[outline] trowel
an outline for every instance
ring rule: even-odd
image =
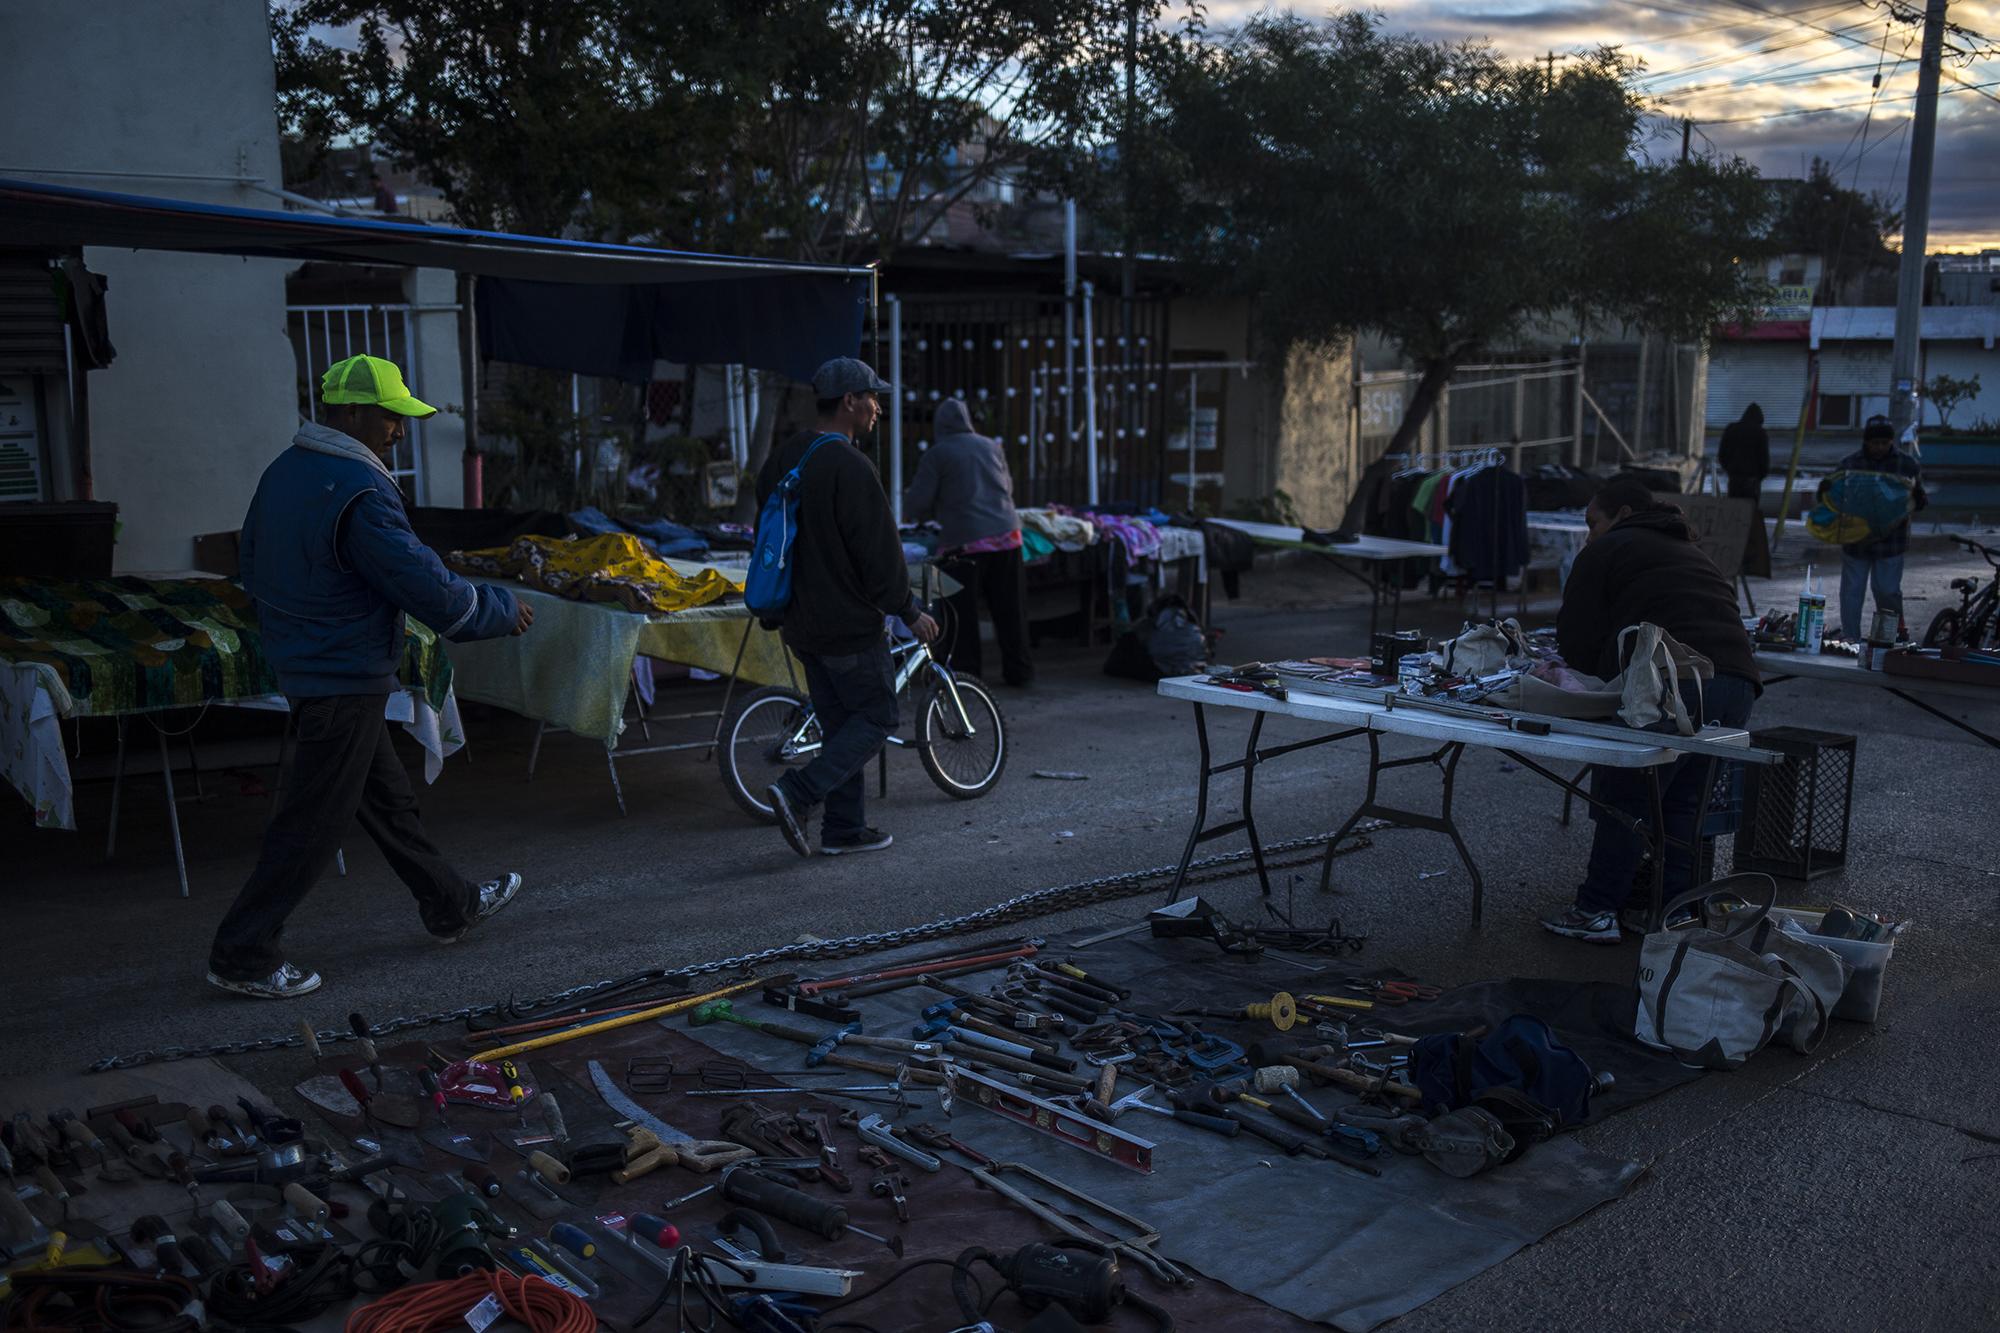
[[[429,1068],[418,1070],[418,1077],[425,1092],[434,1105],[435,1121],[419,1130],[419,1136],[424,1142],[463,1159],[483,1163],[490,1159],[491,1151],[479,1139],[459,1131],[451,1125],[445,1111],[446,1097],[436,1076]]]

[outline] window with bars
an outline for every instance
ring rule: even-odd
[[[319,382],[327,367],[354,354],[376,355],[398,364],[413,395],[424,399],[425,391],[414,362],[413,323],[408,305],[288,305],[288,328],[298,366],[299,413],[303,418],[323,422],[326,410],[319,400]],[[424,466],[424,422],[411,419],[390,463],[390,472],[396,477],[408,503],[427,504],[428,490]]]

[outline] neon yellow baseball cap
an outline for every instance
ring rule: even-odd
[[[321,380],[321,401],[331,405],[377,405],[404,416],[426,419],[438,410],[414,397],[405,383],[398,367],[388,360],[367,355],[356,355],[335,363],[327,369]]]

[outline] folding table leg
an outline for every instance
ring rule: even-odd
[[[107,861],[114,857],[120,813],[123,777],[125,772],[126,750],[126,716],[120,715],[115,718],[116,738],[116,764],[113,783],[105,855]]]
[[[1335,849],[1364,818],[1377,818],[1397,826],[1445,834],[1449,837],[1472,881],[1472,923],[1480,924],[1483,914],[1483,877],[1454,821],[1455,770],[1464,749],[1463,743],[1447,743],[1431,754],[1386,761],[1380,757],[1380,733],[1368,732],[1370,751],[1365,797],[1327,847],[1322,863],[1320,892],[1331,892],[1331,872]],[[1439,767],[1443,784],[1439,814],[1433,815],[1386,806],[1378,802],[1379,776],[1382,771],[1426,763]]]
[[[533,779],[543,738],[549,729],[549,724],[545,720],[537,723],[537,729],[532,743],[527,766],[527,776],[529,780]]]
[[[614,794],[621,816],[629,815],[624,799],[616,765],[617,757],[614,751],[607,751],[607,764]]]
[[[1203,704],[1195,703],[1194,710],[1200,761],[1196,817],[1165,901],[1175,902],[1184,883],[1196,849],[1200,844],[1239,832],[1247,833],[1262,893],[1268,898],[1271,890],[1260,839],[1255,826],[1253,804],[1255,767],[1260,760],[1257,747],[1265,714],[1255,711],[1242,758],[1213,766]],[[1212,778],[1239,769],[1243,772],[1241,817],[1207,828],[1209,798]]]
[[[181,896],[184,900],[190,896],[171,767],[171,760],[166,733],[155,727],[159,751],[168,817]]]

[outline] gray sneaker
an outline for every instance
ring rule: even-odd
[[[1618,944],[1622,938],[1617,914],[1610,911],[1590,913],[1571,905],[1541,918],[1543,928],[1559,936],[1599,944]]]
[[[469,919],[456,930],[432,935],[440,943],[454,943],[461,939],[471,930],[500,911],[512,901],[522,886],[522,875],[512,872],[479,886]]]
[[[767,790],[766,795],[788,844],[801,857],[810,858],[812,852],[803,822],[793,802],[780,784],[774,783]]]
[[[267,977],[248,980],[236,980],[223,977],[211,970],[206,975],[207,983],[230,993],[261,999],[285,999],[301,997],[319,989],[322,984],[322,977],[316,972],[304,973],[287,961]]]
[[[893,836],[873,828],[866,828],[856,833],[833,838],[822,837],[820,854],[830,856],[887,849],[893,843]]]

